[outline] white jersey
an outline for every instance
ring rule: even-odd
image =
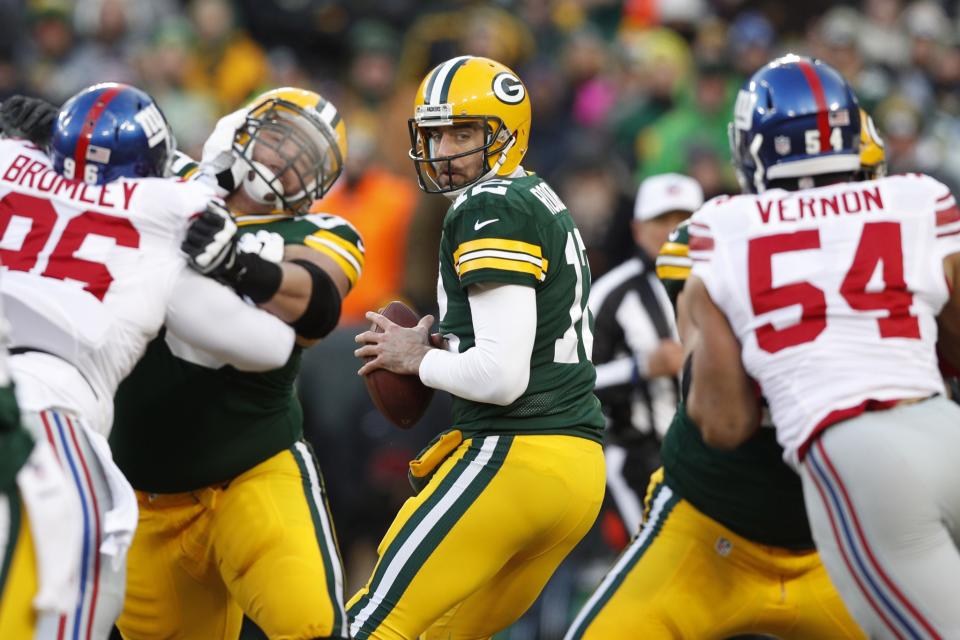
[[[935,318],[950,295],[943,273],[943,257],[960,251],[960,213],[948,188],[928,176],[913,174],[792,192],[776,189],[761,194],[714,198],[695,214],[690,225],[690,255],[694,262],[693,273],[703,280],[713,300],[724,313],[741,343],[744,367],[759,383],[768,402],[786,460],[796,466],[815,434],[829,425],[874,408],[882,408],[899,400],[945,392],[935,353],[937,327]]]
[[[68,180],[55,173],[46,154],[21,140],[0,140],[0,262],[3,266],[0,290],[11,327],[10,347],[41,350],[57,357],[35,352],[16,359],[14,370],[21,407],[28,410],[56,406],[77,411],[101,433],[109,430],[114,393],[171,313],[189,311],[172,308],[173,293],[191,278],[202,281],[200,286],[221,289],[243,309],[248,307],[224,287],[189,271],[179,248],[190,216],[202,211],[215,195],[213,188],[199,181],[181,182],[157,178],[123,179],[99,186]],[[265,328],[293,334],[278,320],[250,307],[249,313],[265,316]]]

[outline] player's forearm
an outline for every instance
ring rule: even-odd
[[[711,300],[703,283],[694,277],[687,285],[692,325],[695,331],[695,339],[688,344],[692,351],[692,380],[688,401],[688,414],[699,427],[708,445],[720,448],[733,448],[750,437],[759,424],[758,402],[752,382],[743,368],[740,356],[740,345],[726,318]]]
[[[286,362],[291,352],[294,339],[294,331],[279,319],[245,303],[227,287],[186,269],[180,275],[168,303],[165,323],[170,331],[189,344],[214,355],[218,360],[231,364],[241,370],[262,371],[278,368]],[[230,318],[229,323],[211,322],[211,318]]]
[[[447,391],[456,396],[474,401],[507,406],[523,394],[529,382],[530,362],[536,331],[536,301],[534,289],[518,285],[501,285],[488,288],[471,289],[469,297],[475,335],[475,346],[460,354],[433,349],[425,355],[419,367],[420,379],[428,386]]]
[[[280,286],[275,295],[259,306],[289,324],[300,318],[306,310],[312,290],[311,277],[304,267],[290,262],[281,263],[282,274]]]
[[[260,306],[289,324],[296,331],[301,344],[308,344],[312,341],[326,336],[336,325],[339,319],[342,299],[350,289],[349,281],[340,268],[327,258],[312,250],[296,251],[294,246],[285,251],[285,260],[280,264],[281,272],[280,284],[275,293]]]

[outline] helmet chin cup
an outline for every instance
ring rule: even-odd
[[[246,167],[242,179],[241,186],[246,194],[253,200],[261,204],[278,205],[278,196],[269,184],[277,179],[273,172],[263,164],[255,161],[250,161],[250,166]]]

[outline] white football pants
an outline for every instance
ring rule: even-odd
[[[921,402],[868,413],[829,427],[811,446],[801,468],[806,507],[815,541],[828,573],[854,617],[871,638],[934,639],[960,638],[960,411],[960,407],[940,396]]]
[[[73,610],[67,615],[43,614],[38,620],[35,640],[53,640],[75,638],[106,640],[123,607],[126,572],[126,551],[136,523],[136,512],[133,492],[109,457],[109,449],[103,437],[87,428],[75,414],[61,410],[21,411],[22,422],[37,441],[50,443],[67,478],[78,494],[82,510],[82,526],[83,530],[79,598]],[[130,502],[134,505],[131,524]]]

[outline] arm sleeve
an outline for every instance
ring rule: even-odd
[[[294,330],[276,317],[245,303],[231,289],[185,268],[179,276],[167,306],[165,322],[169,330],[188,343],[243,371],[264,371],[279,368],[289,359],[295,340]]]
[[[942,190],[935,204],[936,226],[935,230],[936,236],[935,245],[938,256],[941,260],[951,254],[960,252],[960,210],[952,193],[943,185],[937,184]]]
[[[535,339],[537,319],[535,290],[528,286],[515,284],[472,286],[468,293],[475,335],[475,346],[462,353],[452,353],[438,349],[430,350],[421,363],[419,373],[424,384],[468,400],[504,406],[511,404],[527,389],[530,373],[530,362]]]

